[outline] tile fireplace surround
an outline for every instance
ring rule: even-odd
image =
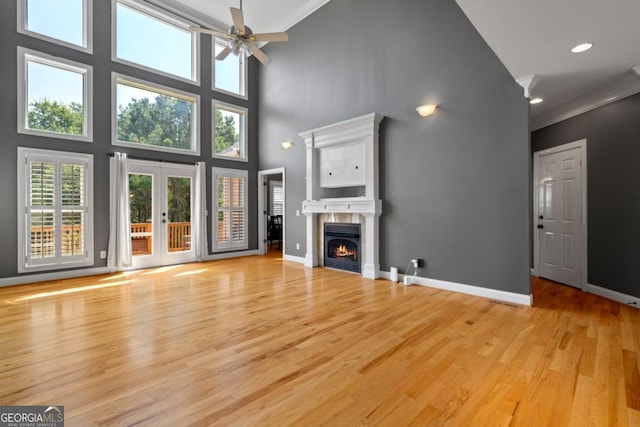
[[[362,261],[361,269],[363,277],[373,279],[378,278],[380,274],[379,255],[379,218],[382,213],[382,202],[379,198],[379,136],[378,132],[383,116],[372,113],[363,116],[301,133],[306,145],[306,199],[302,204],[302,210],[306,217],[306,247],[305,266],[312,267],[322,265],[323,259],[322,252],[323,244],[321,236],[323,222],[333,222],[333,217],[352,218],[345,222],[362,223]],[[319,198],[322,189],[351,188],[364,188],[364,197]]]

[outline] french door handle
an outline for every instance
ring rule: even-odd
[[[537,227],[538,229],[542,229],[545,227],[541,224],[538,224]]]

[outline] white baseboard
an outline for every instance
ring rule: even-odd
[[[0,287],[28,284],[32,283],[43,282],[88,276],[107,274],[113,272],[107,267],[100,267],[98,268],[82,269],[66,271],[25,275],[0,279]]]
[[[640,309],[640,298],[632,296],[597,286],[589,284],[587,284],[585,291],[626,305]]]
[[[247,251],[230,252],[217,254],[208,255],[203,261],[209,261],[226,259],[259,255],[259,250],[249,250]]]
[[[285,254],[283,257],[283,260],[297,263],[304,264],[305,262],[305,257],[299,257]]]
[[[532,300],[531,295],[522,294],[463,284],[415,276],[411,276],[413,280],[413,284],[423,286],[455,292],[481,297],[493,300],[527,306],[532,306]],[[390,272],[380,271],[378,277],[390,280]],[[399,273],[399,284],[403,283],[405,275]]]

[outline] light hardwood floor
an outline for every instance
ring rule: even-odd
[[[415,286],[407,287],[384,280],[370,281],[351,274],[321,269],[309,269],[271,257],[253,257],[0,289],[0,404],[64,405],[67,426],[308,425],[347,426],[370,424],[388,426],[417,425],[640,426],[640,310],[542,280],[533,280],[534,308],[507,305],[480,298]]]

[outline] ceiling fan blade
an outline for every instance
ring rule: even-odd
[[[267,65],[271,62],[271,61],[266,54],[259,49],[256,45],[252,44],[251,43],[250,48],[250,49],[252,53],[262,64]]]
[[[224,60],[232,51],[233,50],[229,47],[227,46],[214,58],[217,60]]]
[[[210,34],[217,37],[222,37],[229,38],[229,34],[222,32],[205,28],[193,26],[190,26],[189,29],[193,31],[199,32],[201,33]]]
[[[251,36],[251,39],[258,42],[282,42],[290,40],[288,36],[285,32],[278,32],[276,33],[265,33],[255,34]]]
[[[231,7],[230,9],[234,26],[237,32],[244,34],[246,33],[243,14],[242,10],[237,8]]]

